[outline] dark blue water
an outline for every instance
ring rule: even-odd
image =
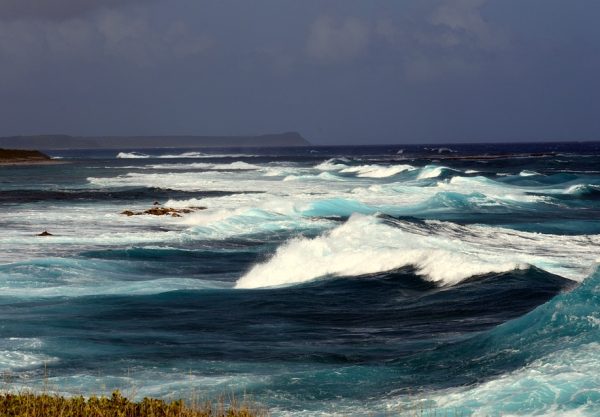
[[[187,397],[199,392],[205,397],[249,393],[276,415],[384,415],[410,409],[452,415],[597,415],[600,411],[600,276],[595,273],[600,247],[600,143],[562,144],[338,147],[262,149],[190,149],[51,152],[60,165],[0,167],[0,364],[13,387],[49,385],[63,393],[105,393],[117,387],[134,396]],[[122,215],[123,210],[144,211],[154,204],[192,210],[179,216]],[[46,229],[54,236],[35,236]]]

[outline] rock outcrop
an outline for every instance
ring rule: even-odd
[[[120,213],[123,215],[129,216],[146,215],[162,216],[169,215],[172,217],[181,217],[182,214],[186,214],[191,213],[198,210],[203,210],[207,208],[205,207],[197,206],[193,207],[177,209],[178,208],[162,207],[157,207],[155,202],[155,206],[149,209],[142,211],[135,212],[131,210],[126,210]]]
[[[40,163],[44,163],[52,161],[50,157],[41,152],[34,150],[26,150],[4,149],[0,149],[0,164],[17,164]]]

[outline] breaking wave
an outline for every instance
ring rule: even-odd
[[[417,275],[443,285],[451,285],[473,276],[526,268],[530,265],[575,280],[583,279],[598,255],[589,242],[600,244],[600,235],[571,237],[536,234],[482,226],[460,226],[452,223],[435,221],[418,223],[354,214],[346,223],[316,238],[295,238],[278,248],[274,255],[267,262],[256,265],[236,282],[236,288],[256,288],[297,284],[324,277],[364,275],[394,270],[407,266],[415,267]]]
[[[171,169],[182,170],[193,169],[216,170],[256,170],[261,168],[260,166],[252,164],[242,161],[235,161],[235,162],[223,164],[224,163],[204,163],[200,162],[187,164],[161,164],[149,165],[148,168],[157,169]]]
[[[580,285],[572,291],[561,294],[527,314],[457,346],[460,350],[480,359],[472,365],[485,368],[492,363],[495,368],[510,367],[516,362],[524,365],[513,371],[503,374],[470,388],[446,390],[432,398],[433,406],[442,413],[447,410],[454,410],[469,415],[513,415],[596,416],[600,410],[598,403],[600,380],[600,272],[596,270]],[[474,353],[483,349],[478,355]]]
[[[116,158],[121,159],[146,159],[150,158],[161,159],[188,159],[211,158],[224,158],[247,157],[257,157],[261,155],[245,154],[217,154],[197,152],[185,152],[177,154],[172,154],[152,155],[139,152],[119,152],[116,156]]]
[[[137,152],[119,152],[116,157],[120,159],[143,159],[150,158],[150,155],[145,154]]]
[[[390,166],[372,165],[362,165],[360,166],[344,168],[338,172],[345,173],[355,173],[357,177],[376,178],[384,178],[394,176],[402,172],[411,171],[415,169],[412,165],[394,165]]]

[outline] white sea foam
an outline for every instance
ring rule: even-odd
[[[445,153],[457,153],[458,151],[446,147],[432,148],[425,147],[424,149],[428,151],[436,152],[440,154]]]
[[[396,175],[403,172],[415,170],[416,168],[410,165],[405,164],[395,165],[377,165],[379,164],[351,166],[347,164],[351,161],[345,158],[338,158],[336,159],[330,159],[315,166],[315,169],[322,171],[338,171],[341,173],[347,173],[356,174],[357,177],[368,178],[384,178]]]
[[[160,158],[170,158],[168,159],[177,158],[196,158],[208,156],[206,154],[198,152],[183,152],[185,153],[177,154],[168,154],[157,156]]]
[[[535,171],[528,170],[524,170],[520,172],[519,175],[523,177],[534,176],[536,176],[543,175]]]
[[[524,368],[498,377],[471,388],[445,391],[433,397],[434,407],[441,411],[462,409],[477,410],[472,415],[478,417],[493,415],[511,416],[532,415],[554,416],[558,417],[569,416],[597,416],[595,401],[586,399],[598,398],[600,382],[600,343],[590,343],[585,345],[558,351],[535,361]],[[391,408],[399,406],[396,402]]]
[[[445,172],[451,171],[459,174],[459,171],[447,167],[441,166],[432,165],[428,165],[422,168],[421,168],[419,173],[417,177],[418,180],[427,179],[437,178],[441,176]]]
[[[494,265],[486,260],[462,255],[458,252],[444,248],[444,242],[437,242],[430,238],[421,238],[384,224],[372,217],[354,215],[347,223],[319,237],[312,239],[301,238],[295,239],[280,247],[272,258],[266,263],[257,265],[235,283],[237,288],[255,288],[299,283],[327,276],[360,275],[391,270],[410,265],[417,266],[419,273],[433,280],[451,283],[476,274],[497,271],[506,271],[518,268],[518,264],[507,262],[499,262]],[[448,268],[449,265],[461,267]]]
[[[5,296],[27,298],[66,297],[78,297],[94,295],[117,295],[121,294],[136,295],[144,295],[157,294],[179,290],[197,290],[211,288],[223,288],[218,281],[207,281],[189,278],[168,278],[152,280],[134,281],[94,280],[94,282],[86,282],[85,277],[80,277],[72,282],[65,282],[64,285],[49,285],[41,286],[39,282],[34,285],[19,288],[0,285],[0,291]]]
[[[335,171],[343,169],[348,167],[347,163],[351,161],[346,158],[334,158],[325,161],[315,166],[315,169],[323,171]]]
[[[307,173],[313,169],[307,168],[300,168],[293,166],[275,166],[273,167],[262,167],[261,171],[263,176],[268,177],[286,177],[290,175],[301,175]]]
[[[15,370],[19,370],[39,367],[45,364],[56,362],[58,358],[54,358],[47,355],[41,354],[29,353],[17,351],[6,351],[0,350],[0,371]]]
[[[565,190],[560,190],[561,193],[575,195],[584,194],[595,191],[600,193],[600,185],[590,184],[577,184],[569,187]]]
[[[225,158],[256,157],[265,157],[268,155],[260,155],[239,153],[235,154],[218,154],[212,153],[190,152],[186,152],[179,154],[165,154],[157,156],[157,158],[170,159],[184,158],[182,159],[191,158]]]
[[[89,183],[95,186],[106,187],[114,187],[137,186],[169,188],[183,190],[196,190],[215,189],[210,185],[214,183],[210,176],[213,175],[209,172],[172,172],[145,174],[133,172],[113,177],[91,177],[87,179]]]
[[[282,181],[300,181],[306,180],[335,181],[343,181],[344,179],[329,172],[323,172],[316,175],[290,175],[285,177]]]
[[[454,176],[448,182],[438,182],[438,189],[443,190],[461,193],[480,193],[494,200],[510,201],[530,203],[537,202],[548,202],[550,198],[542,195],[534,195],[530,193],[536,189],[511,185],[492,180],[482,176],[468,177]]]
[[[390,166],[374,165],[362,165],[360,166],[350,167],[344,168],[339,171],[342,173],[356,173],[357,177],[374,178],[384,178],[393,176],[403,172],[415,170],[417,169],[410,165],[394,165]]]
[[[211,158],[224,158],[247,157],[254,157],[263,156],[265,155],[242,154],[216,154],[197,152],[185,152],[178,154],[173,154],[151,155],[146,154],[139,152],[119,152],[116,157],[120,159],[139,159],[143,158],[168,159],[188,159]]]
[[[120,159],[143,159],[150,158],[150,156],[146,154],[135,152],[119,152],[116,157]]]
[[[300,238],[293,239],[279,248],[269,261],[255,266],[236,282],[236,288],[255,288],[296,284],[328,276],[361,275],[388,271],[407,266],[414,266],[418,274],[427,279],[447,285],[451,285],[471,276],[495,272],[505,272],[533,265],[572,279],[582,279],[589,271],[597,256],[591,242],[600,243],[600,236],[562,236],[542,235],[483,226],[460,226],[452,223],[432,221],[423,226],[407,222],[399,222],[393,227],[374,217],[355,214],[343,225],[314,239]]]
[[[367,213],[382,212],[398,216],[431,213],[442,210],[476,210],[522,208],[533,208],[533,204],[554,204],[558,201],[550,196],[553,189],[556,193],[580,193],[580,187],[563,188],[559,186],[524,187],[493,180],[482,176],[454,176],[448,179],[436,177],[428,180],[426,187],[416,178],[420,170],[407,171],[390,182],[375,182],[375,178],[364,178],[356,175],[361,168],[343,164],[344,160],[336,159],[326,163],[341,165],[337,170],[322,171],[296,164],[282,165],[266,165],[254,170],[237,169],[227,173],[217,171],[189,172],[177,169],[163,172],[128,172],[114,177],[93,177],[88,179],[90,187],[98,188],[127,187],[156,187],[190,191],[229,191],[237,194],[196,199],[161,202],[173,207],[205,206],[209,209],[176,218],[161,216],[123,216],[118,213],[127,209],[140,211],[147,208],[150,202],[135,206],[128,203],[109,202],[105,205],[96,205],[93,210],[83,205],[48,204],[38,208],[28,207],[18,211],[4,213],[5,221],[23,225],[21,230],[9,230],[0,237],[0,262],[9,256],[48,256],[54,252],[60,254],[89,249],[96,246],[142,244],[201,238],[224,238],[273,230],[287,230],[312,228],[314,224],[313,216],[348,216],[354,212]],[[32,236],[49,227],[55,236],[45,241]],[[348,168],[357,169],[355,173],[338,172]],[[431,166],[424,171],[444,168]],[[170,231],[158,231],[156,227],[162,227]],[[375,164],[367,167],[389,167]],[[242,193],[246,191],[257,191],[260,193]],[[74,228],[74,224],[86,226]]]
[[[50,363],[56,362],[58,359],[39,352],[43,345],[42,339],[36,338],[23,338],[11,337],[0,339],[0,371],[17,371],[34,368]]]
[[[262,168],[257,165],[252,164],[242,161],[235,161],[235,162],[223,164],[224,163],[210,163],[198,162],[186,164],[160,164],[148,165],[147,168],[158,169],[174,169],[178,170],[195,169],[218,170],[254,170]]]

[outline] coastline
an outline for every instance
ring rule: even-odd
[[[64,164],[68,163],[67,161],[50,159],[48,160],[42,159],[44,160],[32,159],[17,159],[13,160],[7,159],[8,160],[0,159],[0,166],[16,166],[39,165],[47,165]]]

